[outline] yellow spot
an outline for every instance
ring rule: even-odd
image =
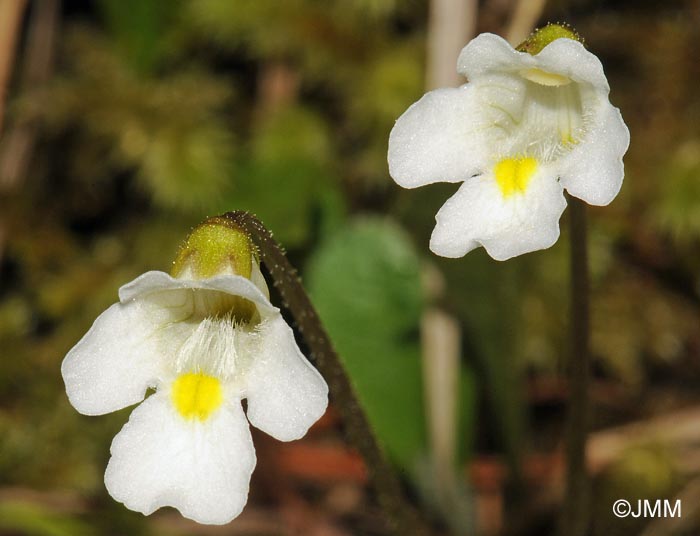
[[[547,86],[558,87],[570,84],[572,82],[570,78],[560,74],[552,73],[536,68],[531,68],[526,70],[521,71],[521,75],[526,79],[541,85]]]
[[[530,157],[522,157],[518,158],[506,158],[497,163],[494,169],[496,181],[502,193],[505,198],[517,193],[524,193],[532,176],[535,172],[537,167],[537,159]]]
[[[180,415],[187,419],[197,419],[204,422],[222,403],[223,399],[221,384],[217,378],[200,373],[187,373],[179,376],[175,381],[172,388],[172,396],[173,402]]]
[[[578,142],[572,135],[569,131],[565,133],[561,133],[561,137],[562,143],[563,145],[568,147],[571,146],[576,145]]]

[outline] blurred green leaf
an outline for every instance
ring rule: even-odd
[[[237,178],[230,193],[223,200],[220,206],[221,211],[236,209],[248,210],[260,217],[286,247],[298,247],[309,239],[316,216],[331,216],[343,212],[343,204],[337,191],[337,183],[330,169],[333,151],[330,145],[330,134],[322,119],[312,112],[300,107],[288,107],[271,112],[261,119],[254,131],[248,158],[243,161],[236,174]]]
[[[0,533],[6,531],[12,534],[21,534],[27,536],[86,536],[92,533],[89,527],[79,520],[64,514],[58,514],[41,505],[16,501],[0,502]]]
[[[75,165],[87,175],[81,179],[89,183],[99,176],[106,163],[120,170],[135,170],[141,185],[162,207],[204,211],[211,210],[231,181],[234,161],[234,137],[220,115],[231,94],[231,89],[223,81],[200,71],[181,70],[178,74],[160,77],[138,74],[130,67],[125,59],[109,46],[109,41],[97,33],[83,29],[73,31],[69,37],[71,71],[45,90],[28,99],[25,105],[27,113],[41,116],[55,131],[64,132],[78,125],[83,144],[105,146],[106,160],[86,159],[93,166]],[[47,98],[53,103],[51,107],[42,106]],[[83,152],[77,151],[75,158],[80,159]],[[87,150],[88,157],[95,153]]]
[[[406,469],[413,470],[426,449],[422,393],[420,347],[418,341],[418,328],[422,302],[418,257],[405,233],[389,221],[380,219],[359,219],[330,237],[318,250],[309,263],[307,273],[308,287],[321,316],[346,366],[376,432],[393,459]]]
[[[525,431],[525,417],[522,403],[523,399],[521,369],[515,350],[519,328],[518,305],[522,286],[519,274],[524,265],[522,259],[515,259],[505,263],[497,263],[481,249],[471,253],[465,258],[441,263],[446,275],[449,292],[448,302],[466,323],[465,344],[466,355],[477,365],[486,383],[484,391],[496,434],[514,473],[518,475]]]
[[[343,92],[344,84],[363,72],[382,45],[396,31],[391,18],[402,11],[408,11],[406,3],[393,0],[337,0],[322,2],[311,0],[288,0],[284,2],[273,0],[190,0],[185,6],[185,22],[201,37],[233,50],[245,47],[254,57],[273,61],[283,59],[298,65],[308,78],[333,84]]]
[[[172,0],[165,2],[158,0],[100,0],[98,4],[102,15],[115,44],[120,50],[122,56],[135,71],[144,73],[153,69],[161,54],[167,50],[164,45],[168,42],[163,38],[181,3],[177,0]]]
[[[682,245],[687,245],[700,238],[700,139],[694,139],[686,142],[668,159],[659,175],[658,188],[659,192],[658,201],[654,206],[652,212],[652,222],[663,232],[669,235],[678,243]]]
[[[463,324],[463,354],[479,380],[475,388],[479,390],[479,396],[484,397],[490,419],[481,425],[493,433],[501,449],[506,455],[513,471],[519,471],[519,457],[523,447],[526,426],[522,388],[522,364],[518,358],[518,334],[523,325],[520,320],[520,300],[527,285],[522,281],[532,273],[531,266],[543,253],[534,253],[502,263],[494,261],[480,248],[459,259],[448,259],[431,256],[445,278],[444,304]],[[421,191],[402,192],[398,207],[406,224],[418,237],[419,242],[427,246],[437,210],[456,189],[454,185],[439,184],[425,188]],[[465,430],[469,430],[468,423],[464,423]],[[463,418],[475,418],[467,414]],[[469,446],[468,439],[463,449]]]
[[[422,96],[424,88],[424,67],[423,63],[424,45],[423,40],[414,40],[376,53],[357,79],[356,97],[352,100],[353,110],[352,120],[356,122],[366,122],[380,130],[387,139],[389,132],[397,118],[414,102]]]

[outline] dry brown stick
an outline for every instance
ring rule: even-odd
[[[15,61],[18,36],[20,32],[22,18],[26,5],[26,0],[0,0],[0,134],[2,136],[8,88]],[[2,260],[2,255],[7,234],[6,226],[0,222],[0,264]],[[3,188],[0,188],[0,214],[4,214],[6,210]],[[2,182],[0,178],[0,187]]]
[[[677,456],[675,466],[682,475],[690,478],[689,484],[676,498],[681,499],[683,504],[682,517],[687,520],[692,509],[700,506],[700,498],[691,503],[687,497],[694,492],[690,482],[696,482],[700,473],[700,447],[700,406],[697,405],[641,420],[593,432],[589,436],[586,446],[587,469],[591,475],[597,475],[625,456],[629,450],[647,445],[663,445]],[[517,535],[532,532],[532,527],[537,525],[542,516],[550,515],[561,503],[563,490],[559,473],[555,472],[552,478],[531,497],[532,501],[525,515],[512,526],[507,534]],[[653,532],[654,536],[669,535],[674,532]],[[661,528],[653,528],[654,531],[666,530],[667,525]],[[648,532],[643,536],[651,536]]]
[[[695,406],[641,421],[595,432],[591,435],[587,444],[586,454],[588,466],[593,473],[598,472],[622,456],[630,448],[637,445],[654,442],[666,444],[675,447],[700,443],[700,407]]]
[[[478,5],[476,0],[430,0],[429,24],[427,42],[427,54],[426,85],[427,89],[434,89],[439,87],[454,86],[464,82],[463,78],[456,71],[457,58],[461,50],[473,36],[476,25]]]
[[[446,502],[457,486],[456,458],[459,375],[459,365],[461,341],[461,335],[458,323],[453,317],[436,307],[425,309],[421,318],[421,335],[425,402],[433,473],[436,481],[433,485],[440,496],[435,499]]]
[[[423,523],[416,510],[408,501],[393,467],[383,451],[353,388],[349,377],[304,288],[296,271],[268,229],[252,214],[236,210],[225,215],[248,233],[259,249],[261,259],[273,280],[273,284],[283,300],[286,308],[292,315],[298,329],[310,351],[310,359],[329,384],[329,388],[337,409],[343,421],[348,438],[363,457],[368,467],[370,479],[382,508],[388,514],[387,528],[397,535],[429,534],[428,526]]]
[[[0,134],[2,131],[6,99],[7,92],[15,61],[15,53],[23,15],[26,5],[26,0],[0,0]]]
[[[8,230],[8,213],[13,204],[14,193],[25,174],[32,156],[37,127],[33,120],[21,120],[2,133],[2,115],[5,102],[2,83],[0,82],[0,160],[0,264],[3,257]],[[60,0],[39,0],[34,3],[31,15],[20,85],[23,89],[34,88],[47,81],[52,72],[53,54],[60,9]],[[0,0],[0,6],[10,3],[25,5],[23,0]],[[4,14],[0,12],[0,25],[5,23],[3,19]]]
[[[512,45],[516,45],[524,41],[533,30],[541,16],[547,0],[518,0],[507,29],[506,32],[506,38]]]
[[[60,8],[60,0],[39,0],[32,7],[20,84],[21,90],[36,90],[48,81],[52,73],[56,38]],[[9,191],[15,188],[26,174],[27,168],[31,159],[38,128],[35,120],[25,118],[11,125],[0,141],[0,191]]]

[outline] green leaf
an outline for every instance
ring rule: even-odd
[[[379,439],[383,442],[391,458],[405,469],[413,470],[426,449],[418,327],[423,299],[421,291],[419,261],[410,241],[403,231],[387,220],[372,218],[358,220],[343,228],[324,243],[310,261],[307,272],[308,287],[321,316],[346,366]]]
[[[700,174],[700,140],[696,139],[685,143],[665,162],[658,173],[656,201],[651,210],[651,222],[662,232],[671,236],[678,245],[685,246],[692,246],[700,237],[700,182],[698,178]]]
[[[179,6],[179,1],[162,2],[158,0],[102,0],[98,4],[103,18],[115,43],[123,57],[135,71],[143,73],[151,71],[164,51],[164,41],[163,36],[178,10]]]
[[[56,513],[42,505],[16,501],[0,502],[0,532],[23,534],[29,536],[79,536],[91,534],[90,528],[83,522],[65,515]]]
[[[491,428],[514,474],[519,474],[519,458],[527,431],[526,415],[523,409],[523,389],[517,336],[522,326],[520,313],[522,295],[532,279],[534,259],[543,257],[547,252],[533,253],[513,259],[505,263],[494,261],[480,248],[459,259],[432,258],[445,277],[446,285],[445,306],[459,319],[463,327],[463,356],[473,367],[478,382],[465,382],[462,395],[467,396],[470,383],[475,383],[487,406],[490,418],[481,428]],[[423,192],[402,192],[397,207],[402,218],[418,238],[420,245],[428,243],[436,212],[449,196],[454,195],[456,185],[439,184],[425,188]],[[474,415],[464,414],[461,434],[469,428],[469,419],[474,419]],[[468,455],[470,440],[466,439],[461,454]],[[465,412],[470,410],[463,406]]]
[[[330,169],[330,163],[333,153],[330,143],[331,136],[322,118],[311,111],[300,107],[293,106],[270,112],[256,124],[247,157],[241,164],[230,192],[222,200],[220,211],[238,209],[253,212],[274,231],[277,238],[288,248],[300,247],[309,239],[317,215],[329,217],[343,211],[342,202],[338,194],[338,181]]]
[[[522,290],[524,264],[519,258],[506,263],[498,263],[487,256],[483,250],[477,250],[464,259],[443,263],[451,296],[451,305],[462,320],[466,322],[465,351],[470,358],[476,362],[486,386],[487,400],[501,447],[504,451],[515,474],[519,474],[519,459],[526,428],[525,416],[522,407],[522,395],[521,374],[515,344],[519,328],[518,306]]]

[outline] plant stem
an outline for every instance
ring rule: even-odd
[[[261,259],[273,280],[273,284],[280,294],[285,306],[293,316],[297,328],[309,348],[311,360],[327,382],[336,407],[342,418],[348,438],[363,457],[368,467],[370,480],[376,492],[380,506],[387,514],[386,525],[392,533],[404,535],[429,533],[427,527],[419,517],[417,512],[407,500],[393,467],[380,446],[343,365],[328,336],[294,268],[270,232],[254,215],[240,210],[223,215],[245,230],[251,237],[259,249]]]
[[[590,375],[589,330],[589,292],[586,217],[586,205],[580,200],[567,196],[569,202],[571,258],[570,352],[570,361],[568,365],[568,380],[570,396],[568,413],[565,432],[566,450],[566,485],[560,531],[561,536],[585,536],[590,522],[589,509],[590,494],[586,463],[585,450],[589,424],[589,405],[588,390]]]

